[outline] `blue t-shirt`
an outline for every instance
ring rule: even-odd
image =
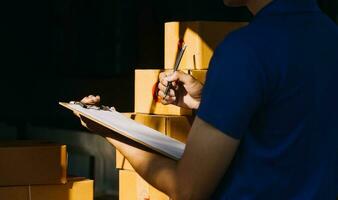
[[[230,167],[217,188],[212,199],[256,199],[261,200],[318,199],[325,200],[336,199],[338,192],[338,57],[338,26],[322,13],[317,6],[314,0],[275,0],[260,11],[248,26],[232,33],[218,46],[210,63],[206,84],[204,88],[200,107],[197,115],[202,119],[229,136],[241,140],[238,150]]]

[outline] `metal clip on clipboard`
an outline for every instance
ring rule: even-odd
[[[71,101],[68,103],[81,106],[82,108],[91,109],[97,110],[110,111],[115,111],[117,110],[113,107],[106,106],[102,105],[98,106],[92,105],[88,105],[81,103],[83,102],[75,101]]]

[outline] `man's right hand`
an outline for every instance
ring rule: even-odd
[[[200,103],[203,85],[203,84],[190,75],[179,71],[177,71],[172,74],[167,74],[164,72],[160,73],[159,78],[159,82],[158,86],[159,90],[158,94],[161,98],[161,102],[166,105],[169,104],[173,104],[181,107],[193,109],[198,109]],[[166,88],[169,82],[171,82],[172,86],[167,95],[165,95]]]

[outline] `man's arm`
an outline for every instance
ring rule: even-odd
[[[162,191],[174,199],[182,200],[193,199],[208,199],[213,192],[226,171],[233,158],[239,144],[239,140],[234,139],[218,130],[202,120],[196,117],[188,138],[185,151],[182,158],[178,162],[143,148],[133,142],[122,138],[108,129],[103,128],[88,119],[82,118],[87,127],[96,133],[101,134],[124,155],[134,168],[145,180],[158,189]]]

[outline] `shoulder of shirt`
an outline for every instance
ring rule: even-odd
[[[218,45],[217,49],[221,51],[230,48],[233,50],[238,49],[246,51],[244,50],[247,49],[253,49],[250,42],[249,42],[252,37],[251,30],[252,29],[250,24],[246,25],[248,26],[243,27],[232,32],[225,37],[222,42]]]

